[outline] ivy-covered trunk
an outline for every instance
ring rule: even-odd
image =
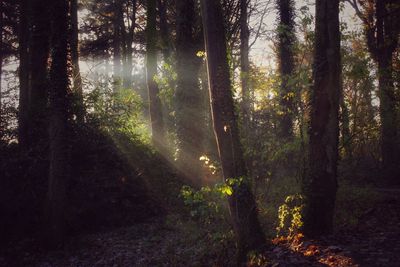
[[[333,226],[333,219],[337,186],[338,139],[339,135],[339,121],[338,116],[341,85],[341,65],[339,19],[339,0],[316,0],[316,7],[315,53],[314,61],[313,72],[314,84],[312,94],[309,151],[309,165],[308,174],[304,181],[304,192],[306,199],[306,204],[304,216],[304,225],[303,230],[306,235],[312,237],[331,233]]]
[[[279,19],[278,30],[278,67],[281,80],[279,98],[280,102],[281,114],[279,122],[279,132],[280,136],[287,140],[293,137],[293,123],[295,110],[294,105],[294,97],[296,92],[293,87],[294,82],[292,80],[294,69],[294,44],[295,40],[294,3],[292,0],[277,0],[276,3],[278,10]]]

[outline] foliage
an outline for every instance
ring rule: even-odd
[[[136,140],[148,144],[150,140],[147,126],[142,116],[143,104],[139,95],[132,90],[126,89],[121,89],[116,92],[114,92],[112,88],[99,84],[86,97],[85,106],[88,111],[87,118],[88,123],[96,125],[106,132],[113,134],[124,134],[130,137],[132,141]]]
[[[188,186],[184,186],[181,188],[180,197],[182,198],[185,205],[189,210],[190,217],[197,222],[201,223],[203,227],[202,230],[207,232],[207,237],[209,240],[209,247],[211,245],[215,251],[219,251],[219,253],[231,253],[234,235],[228,222],[229,215],[227,206],[226,197],[232,194],[232,187],[226,183],[219,183],[212,187],[208,186],[196,190]],[[222,261],[226,263],[226,258]]]
[[[189,186],[183,186],[180,194],[183,199],[184,203],[190,210],[190,214],[193,219],[199,220],[207,225],[213,224],[217,221],[225,221],[225,212],[226,207],[225,203],[224,198],[232,194],[232,187],[229,185],[224,183],[220,183],[212,187],[207,186],[203,187],[198,190],[193,189]]]
[[[255,266],[260,267],[269,266],[268,264],[268,260],[266,256],[266,255],[263,254],[255,251],[250,251],[247,258],[247,266]]]
[[[177,75],[173,65],[169,63],[165,62],[161,65],[161,70],[158,74],[154,79],[157,83],[160,89],[160,93],[159,94],[160,98],[165,105],[166,105],[169,110],[173,110],[173,103],[175,91]]]
[[[292,237],[298,234],[303,224],[302,219],[302,213],[304,206],[304,200],[303,196],[299,194],[291,195],[286,197],[284,203],[279,207],[278,212],[279,224],[277,228],[277,236],[285,236]]]

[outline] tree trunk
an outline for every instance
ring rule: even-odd
[[[53,0],[51,13],[52,15],[52,48],[50,76],[50,123],[49,128],[50,140],[49,149],[50,153],[49,157],[50,163],[49,174],[47,219],[49,224],[48,240],[50,245],[57,245],[61,244],[65,236],[65,224],[66,188],[68,180],[69,166],[69,152],[68,141],[69,131],[68,122],[69,118],[68,113],[69,104],[68,97],[68,84],[69,80],[67,63],[68,53],[67,45],[68,39],[68,4],[67,0]]]
[[[341,120],[341,133],[343,150],[343,154],[344,158],[349,159],[353,158],[352,157],[351,135],[350,130],[350,123],[349,110],[346,103],[345,102],[344,97],[342,94],[340,103],[341,109],[340,107],[341,112],[340,116]]]
[[[169,62],[171,51],[170,39],[169,34],[169,27],[167,17],[167,7],[166,0],[157,0],[158,7],[160,34],[161,40],[162,52],[164,57],[164,61]]]
[[[242,90],[242,99],[241,108],[243,120],[243,133],[246,138],[247,136],[247,131],[250,126],[250,115],[251,111],[250,104],[251,100],[250,96],[249,79],[250,64],[249,61],[249,38],[248,15],[248,0],[240,0],[240,58],[241,74],[240,74]]]
[[[294,67],[294,57],[293,48],[295,40],[294,17],[294,2],[291,0],[277,0],[276,5],[277,3],[279,17],[278,34],[278,67],[281,80],[280,91],[280,104],[282,111],[279,123],[279,130],[280,136],[287,140],[293,137],[293,116],[295,111],[294,106],[294,96],[293,81],[291,85],[290,79],[292,78]]]
[[[175,97],[176,115],[176,126],[178,141],[178,151],[177,158],[178,168],[186,178],[198,185],[201,183],[201,165],[199,159],[203,152],[204,136],[204,117],[202,113],[202,95],[200,90],[199,77],[199,71],[202,61],[196,54],[197,50],[197,44],[194,39],[196,18],[195,0],[176,0],[177,22],[177,45],[176,55],[177,59],[177,84]]]
[[[19,111],[19,142],[22,148],[28,151],[34,149],[43,150],[42,141],[46,139],[47,134],[46,111],[48,95],[48,73],[47,68],[49,53],[48,16],[46,6],[42,1],[36,0],[32,1],[20,0],[21,10],[19,41],[19,49],[20,63],[19,70],[20,88]]]
[[[129,89],[131,89],[133,85],[132,82],[133,59],[133,43],[134,33],[136,25],[137,0],[132,0],[132,13],[130,17],[131,24],[128,30],[128,33],[126,37],[126,45],[125,54],[124,77],[123,82],[124,88]]]
[[[161,101],[159,97],[159,89],[157,84],[154,79],[157,73],[157,48],[156,46],[157,42],[156,19],[156,0],[147,0],[147,18],[146,35],[147,39],[146,50],[146,74],[148,91],[149,99],[149,107],[151,124],[152,134],[152,142],[155,147],[159,152],[164,153],[166,145],[164,135],[164,126]]]
[[[3,2],[0,2],[0,125],[2,125],[2,73],[3,55]]]
[[[79,37],[78,14],[78,0],[70,0],[70,11],[71,27],[70,44],[72,67],[72,77],[73,85],[72,90],[75,96],[75,114],[79,123],[83,123],[84,119],[83,94],[82,82],[82,78],[80,73],[79,60]]]
[[[29,107],[29,122],[28,126],[30,146],[35,149],[43,150],[43,141],[48,139],[47,108],[49,87],[48,74],[49,50],[50,35],[49,32],[49,14],[47,4],[40,0],[34,0],[32,8],[33,13],[32,18],[32,38],[29,49],[30,63],[29,67],[30,75]]]
[[[31,1],[27,0],[20,0],[20,8],[19,41],[19,80],[20,86],[19,97],[18,130],[18,140],[20,145],[24,150],[28,149],[28,144],[29,140],[28,136],[29,120],[29,90],[29,51],[28,53],[30,31],[31,7],[30,5]]]
[[[243,181],[234,183],[233,188],[233,194],[228,197],[229,204],[232,222],[236,236],[238,245],[238,259],[241,263],[245,260],[247,252],[258,248],[266,242],[259,223],[256,204],[248,182],[247,172],[244,162],[242,148],[241,148],[236,115],[234,109],[233,97],[231,87],[230,75],[227,58],[227,54],[224,25],[221,6],[219,1],[209,0],[201,0],[201,12],[203,20],[204,37],[206,46],[207,56],[209,85],[214,128],[221,162],[224,180],[243,178]]]
[[[399,38],[399,29],[398,25],[400,9],[395,0],[376,0],[374,1],[368,1],[367,4],[363,3],[365,14],[358,12],[364,23],[368,48],[372,57],[378,65],[379,97],[380,101],[381,135],[381,149],[384,171],[384,175],[390,180],[395,180],[399,173],[398,167],[400,163],[400,149],[399,145],[396,121],[397,120],[395,94],[395,89],[393,79],[393,55],[397,47]]]
[[[117,92],[120,87],[121,87],[122,75],[121,52],[122,35],[121,22],[120,24],[122,13],[122,0],[114,0],[114,6],[113,29],[113,41],[112,45],[113,49],[113,76],[114,88],[114,92]]]
[[[3,2],[0,2],[0,125],[2,125],[2,116],[3,112],[2,107],[2,98],[3,100],[2,93],[3,67],[3,12],[4,14],[3,6]],[[1,139],[1,135],[0,137]]]
[[[398,167],[400,163],[400,155],[398,140],[396,110],[395,90],[393,78],[393,55],[398,43],[399,34],[398,26],[396,23],[400,8],[395,5],[394,1],[388,0],[382,0],[376,2],[375,6],[376,10],[376,30],[375,45],[370,41],[368,44],[378,65],[378,79],[380,106],[379,110],[381,121],[381,148],[382,158],[385,176],[390,180],[394,181],[399,172]]]
[[[393,79],[392,54],[385,54],[378,58],[378,72],[379,90],[380,108],[379,108],[381,119],[381,142],[382,156],[384,167],[388,176],[397,176],[399,165],[399,145],[398,147],[396,108],[395,89]],[[394,177],[387,177],[390,179],[394,179]]]
[[[304,233],[308,236],[312,237],[331,233],[333,226],[333,219],[337,186],[338,137],[339,133],[339,122],[338,118],[339,100],[341,85],[341,67],[339,17],[339,0],[317,0],[316,5],[315,55],[313,73],[314,80],[311,111],[311,116],[309,152],[309,172],[304,184],[304,191],[306,199],[306,206],[304,216]]]

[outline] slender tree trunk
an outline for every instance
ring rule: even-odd
[[[47,216],[49,225],[48,240],[50,245],[58,245],[62,243],[65,237],[65,224],[66,188],[68,180],[69,168],[69,160],[68,135],[69,129],[68,122],[69,118],[68,111],[69,107],[68,94],[68,66],[67,68],[68,56],[68,0],[53,0],[51,14],[52,24],[52,48],[50,76],[50,123],[49,127],[50,141],[49,147],[50,155],[49,181],[48,190],[48,203]]]
[[[387,55],[382,55],[378,60],[378,71],[379,91],[380,107],[379,109],[381,117],[381,140],[382,156],[384,167],[388,175],[394,176],[398,173],[399,163],[399,151],[397,128],[397,124],[395,90],[393,79],[392,56],[391,54]],[[389,179],[393,179],[395,177],[388,177]]]
[[[156,45],[157,41],[156,18],[156,0],[147,0],[147,18],[146,35],[147,39],[146,50],[146,71],[147,83],[149,99],[149,107],[151,124],[152,134],[152,142],[155,147],[159,152],[164,153],[166,144],[164,134],[164,124],[162,110],[162,106],[161,101],[159,97],[159,89],[157,84],[154,79],[157,73],[157,49]]]
[[[196,15],[195,0],[176,0],[177,22],[177,48],[176,52],[177,62],[177,85],[175,98],[176,106],[176,126],[178,141],[178,152],[177,156],[178,168],[186,178],[191,180],[198,185],[201,183],[201,165],[199,159],[203,152],[204,136],[204,119],[202,112],[203,107],[199,81],[199,71],[202,61],[196,54],[197,50],[197,44],[194,39],[195,31]]]
[[[287,140],[293,137],[293,118],[295,110],[294,107],[294,98],[295,94],[293,86],[293,81],[291,84],[290,80],[293,74],[294,68],[294,57],[293,48],[295,40],[294,17],[294,2],[291,0],[276,0],[279,15],[278,36],[279,41],[278,48],[278,63],[281,80],[280,93],[280,105],[282,109],[282,114],[279,123],[279,135]]]
[[[227,180],[231,178],[236,179],[244,178],[242,182],[236,182],[233,186],[233,194],[228,197],[229,204],[232,222],[236,236],[238,245],[238,258],[239,262],[244,262],[248,251],[258,248],[266,242],[259,223],[256,204],[248,182],[247,173],[243,157],[243,153],[241,148],[237,122],[237,117],[235,113],[230,78],[230,73],[227,58],[227,53],[224,24],[222,14],[221,5],[219,1],[209,0],[201,0],[201,12],[203,20],[204,37],[206,46],[207,56],[209,85],[214,128],[221,162],[224,180]]]
[[[70,0],[70,11],[71,27],[70,44],[72,67],[72,77],[73,85],[72,90],[75,96],[75,114],[79,123],[83,123],[84,119],[83,94],[82,79],[80,71],[79,62],[79,36],[78,13],[78,0]]]
[[[241,108],[243,119],[243,133],[246,138],[247,136],[247,131],[250,126],[250,115],[251,111],[250,104],[251,101],[249,83],[249,73],[250,69],[249,56],[249,38],[248,13],[248,0],[240,0],[240,55],[241,73],[242,99]]]
[[[157,0],[158,7],[160,33],[162,50],[163,55],[166,62],[169,62],[171,51],[170,37],[168,36],[170,35],[169,30],[169,26],[167,18],[167,7],[166,0]]]
[[[137,0],[132,0],[132,13],[130,17],[131,22],[126,39],[126,52],[125,59],[124,74],[124,78],[123,82],[124,84],[124,88],[132,88],[133,85],[132,82],[133,58],[133,43],[134,33],[136,25]]]
[[[338,117],[341,82],[340,38],[339,23],[339,0],[316,0],[316,7],[315,53],[313,74],[314,78],[312,101],[309,153],[309,172],[304,185],[304,191],[306,198],[306,205],[304,217],[304,233],[308,236],[312,237],[330,233],[333,227],[333,218],[337,185],[338,138],[339,134],[339,122]]]
[[[350,129],[350,125],[349,110],[344,100],[344,96],[342,96],[341,99],[340,103],[341,109],[340,107],[341,113],[341,133],[343,150],[344,154],[344,158],[351,159],[352,157],[351,136]]]
[[[122,79],[122,72],[121,57],[122,31],[120,23],[121,19],[122,11],[122,1],[120,0],[114,0],[114,7],[113,30],[113,59],[114,91],[116,92],[120,88]]]

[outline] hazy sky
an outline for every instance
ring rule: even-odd
[[[274,64],[275,56],[272,52],[271,47],[271,37],[273,32],[276,28],[276,11],[274,7],[275,0],[252,0],[252,4],[257,3],[263,8],[267,8],[268,12],[264,18],[264,28],[267,32],[268,37],[264,38],[259,38],[252,47],[250,54],[252,61],[259,65],[268,66]],[[351,6],[346,4],[344,9],[340,15],[341,20],[347,22],[350,28],[360,28],[360,21],[354,19],[354,12]],[[299,9],[306,4],[309,8],[311,13],[314,14],[315,4],[315,0],[302,0],[298,1],[295,1],[296,5],[296,13],[298,18],[300,14]],[[82,71],[88,71],[90,68],[90,63],[81,62]],[[256,28],[259,22],[259,17],[253,17],[250,22]],[[3,78],[2,80],[2,87],[4,91],[8,87]],[[3,66],[7,69],[15,69],[16,65],[9,65],[7,66]]]
[[[268,8],[268,12],[264,19],[265,30],[269,32],[267,39],[263,38],[258,39],[252,48],[250,54],[253,62],[259,65],[265,66],[274,65],[275,56],[271,48],[272,43],[270,39],[271,39],[271,35],[274,31],[276,29],[277,19],[275,7],[275,0],[251,0],[252,3],[258,3],[263,7]],[[350,29],[361,29],[361,23],[356,17],[353,9],[346,1],[344,8],[340,14],[340,20],[347,23]],[[298,20],[301,15],[300,9],[304,6],[308,6],[311,14],[315,15],[315,0],[302,0],[298,1],[295,1],[296,9],[296,16]],[[254,18],[249,21],[253,27],[257,27],[259,20],[256,18]]]

